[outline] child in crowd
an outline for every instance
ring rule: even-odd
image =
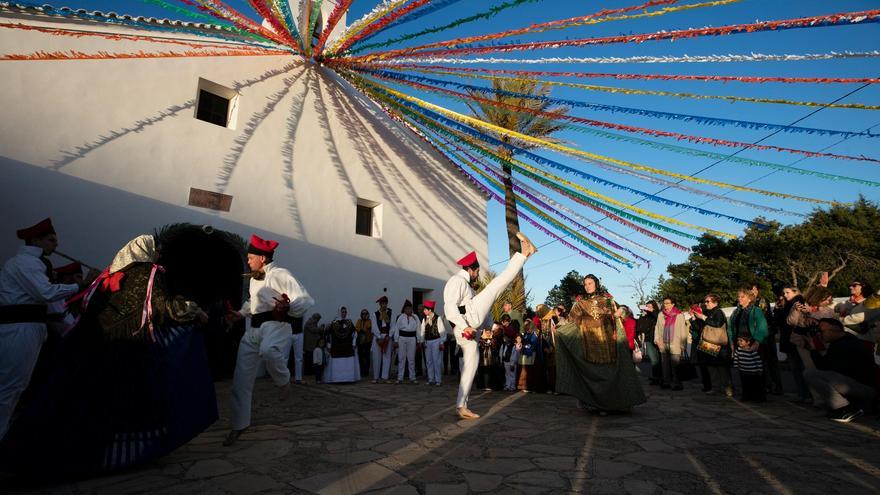
[[[319,338],[315,348],[314,348],[312,357],[313,361],[313,367],[315,374],[317,385],[323,382],[323,372],[327,359],[325,342],[324,338]]]
[[[517,342],[514,342],[510,335],[505,334],[503,343],[500,352],[500,356],[505,375],[505,382],[503,390],[508,391],[516,391],[516,366],[519,353],[517,348],[518,344],[521,348],[521,337],[518,335],[516,336]]]

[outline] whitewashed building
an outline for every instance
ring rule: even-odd
[[[359,308],[375,309],[374,299],[386,293],[396,313],[405,298],[442,298],[443,283],[456,268],[454,261],[474,248],[484,261],[487,251],[486,198],[417,135],[393,120],[327,68],[294,56],[231,56],[97,60],[0,61],[0,171],[4,193],[0,194],[0,259],[12,256],[19,245],[14,231],[51,215],[61,240],[60,250],[97,266],[105,266],[119,247],[134,236],[177,221],[204,224],[247,237],[254,232],[281,242],[276,259],[294,273],[312,293],[326,321],[344,304],[356,318]],[[8,25],[72,29],[88,33],[148,34],[177,40],[198,39],[194,36],[143,30],[71,19],[0,1],[0,51],[3,55],[72,50],[88,53],[180,52],[188,47],[153,42],[62,36]],[[322,23],[333,6],[324,2]]]

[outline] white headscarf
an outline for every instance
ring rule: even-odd
[[[135,238],[128,243],[117,253],[112,262],[109,269],[109,273],[115,273],[124,269],[134,263],[141,262],[155,262],[158,256],[156,250],[154,237],[151,235],[142,235]]]

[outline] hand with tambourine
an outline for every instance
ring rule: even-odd
[[[466,327],[466,328],[462,330],[462,337],[467,340],[473,340],[477,331],[474,328],[470,327]]]

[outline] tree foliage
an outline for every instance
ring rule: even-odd
[[[861,198],[853,204],[834,206],[826,210],[816,210],[802,223],[783,227],[777,222],[758,221],[771,225],[769,229],[747,228],[742,237],[726,240],[707,235],[702,236],[685,263],[668,265],[667,274],[659,279],[656,297],[672,296],[680,306],[699,301],[708,293],[715,293],[722,299],[722,305],[733,305],[738,287],[757,282],[765,295],[771,292],[779,293],[784,285],[793,285],[803,289],[817,283],[823,272],[829,272],[829,287],[836,296],[848,295],[847,284],[857,278],[870,282],[876,287],[880,277],[880,209],[877,204]]]
[[[584,293],[583,282],[583,277],[577,270],[572,270],[561,279],[559,284],[555,285],[548,293],[545,304],[549,306],[554,307],[561,304],[567,308],[571,307],[576,297]]]

